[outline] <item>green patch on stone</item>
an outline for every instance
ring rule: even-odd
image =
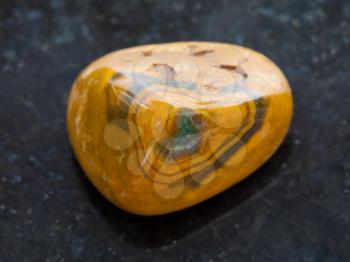
[[[194,123],[194,121],[191,115],[187,112],[183,112],[178,116],[177,123],[177,130],[174,136],[175,139],[180,139],[180,140],[190,135],[194,135],[198,133],[199,131],[199,129],[196,123]]]
[[[162,143],[160,145],[160,149],[163,155],[172,158],[174,158],[188,154],[194,153],[197,147],[200,140],[199,134],[200,130],[197,123],[193,119],[191,112],[182,111],[177,117],[177,126],[176,131],[173,136],[167,139]]]

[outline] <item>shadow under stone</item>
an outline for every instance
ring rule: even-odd
[[[169,214],[151,217],[147,217],[130,214],[116,207],[102,196],[89,181],[85,175],[79,175],[83,188],[86,192],[91,203],[95,208],[108,223],[117,236],[124,236],[124,241],[134,246],[154,249],[171,244],[175,241],[179,242],[188,235],[194,233],[224,215],[233,212],[239,206],[263,191],[279,174],[280,166],[287,161],[293,146],[291,135],[288,135],[284,142],[271,159],[249,177],[231,188],[201,203],[189,208]],[[76,168],[83,172],[75,158],[74,160]]]

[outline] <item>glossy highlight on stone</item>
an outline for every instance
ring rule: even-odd
[[[155,215],[168,213],[191,206],[215,195],[237,183],[251,174],[258,168],[276,151],[286,134],[291,121],[293,104],[291,90],[285,77],[276,65],[264,56],[250,49],[229,44],[205,42],[180,42],[140,46],[116,51],[97,60],[84,69],[73,85],[69,98],[67,118],[69,137],[74,151],[86,175],[101,193],[114,204],[129,212],[142,215]]]

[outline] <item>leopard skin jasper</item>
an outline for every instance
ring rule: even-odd
[[[293,104],[291,90],[285,77],[278,67],[265,56],[246,48],[228,44],[204,42],[180,42],[135,47],[117,51],[102,57],[83,70],[73,85],[69,98],[67,119],[69,136],[74,151],[78,160],[89,179],[105,197],[117,206],[132,213],[144,215],[158,215],[182,209],[203,201],[234,185],[251,174],[265,162],[278,148],[285,136],[290,124]]]

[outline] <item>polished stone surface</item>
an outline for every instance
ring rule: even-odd
[[[272,156],[284,140],[290,126],[293,110],[292,93],[287,80],[278,67],[260,53],[236,45],[207,42],[176,42],[123,49],[104,56],[96,60],[83,70],[73,85],[68,99],[67,112],[67,124],[69,140],[76,157],[86,175],[99,191],[103,195],[118,207],[133,214],[146,215],[158,215],[170,213],[192,206],[212,197],[235,185],[256,171]]]
[[[5,0],[0,2],[0,100],[1,104],[0,147],[0,261],[177,261],[347,261],[350,257],[350,114],[349,106],[350,58],[350,1],[342,0],[294,1],[241,0],[235,1],[82,1],[39,1]],[[235,187],[199,205],[180,212],[160,217],[146,218],[127,214],[106,201],[85,178],[73,155],[67,139],[65,112],[67,95],[74,78],[87,63],[108,52],[125,47],[154,42],[166,42],[178,40],[195,40],[218,41],[240,44],[258,50],[274,60],[287,75],[293,90],[295,102],[295,112],[291,130],[285,142],[272,159],[253,175]]]

